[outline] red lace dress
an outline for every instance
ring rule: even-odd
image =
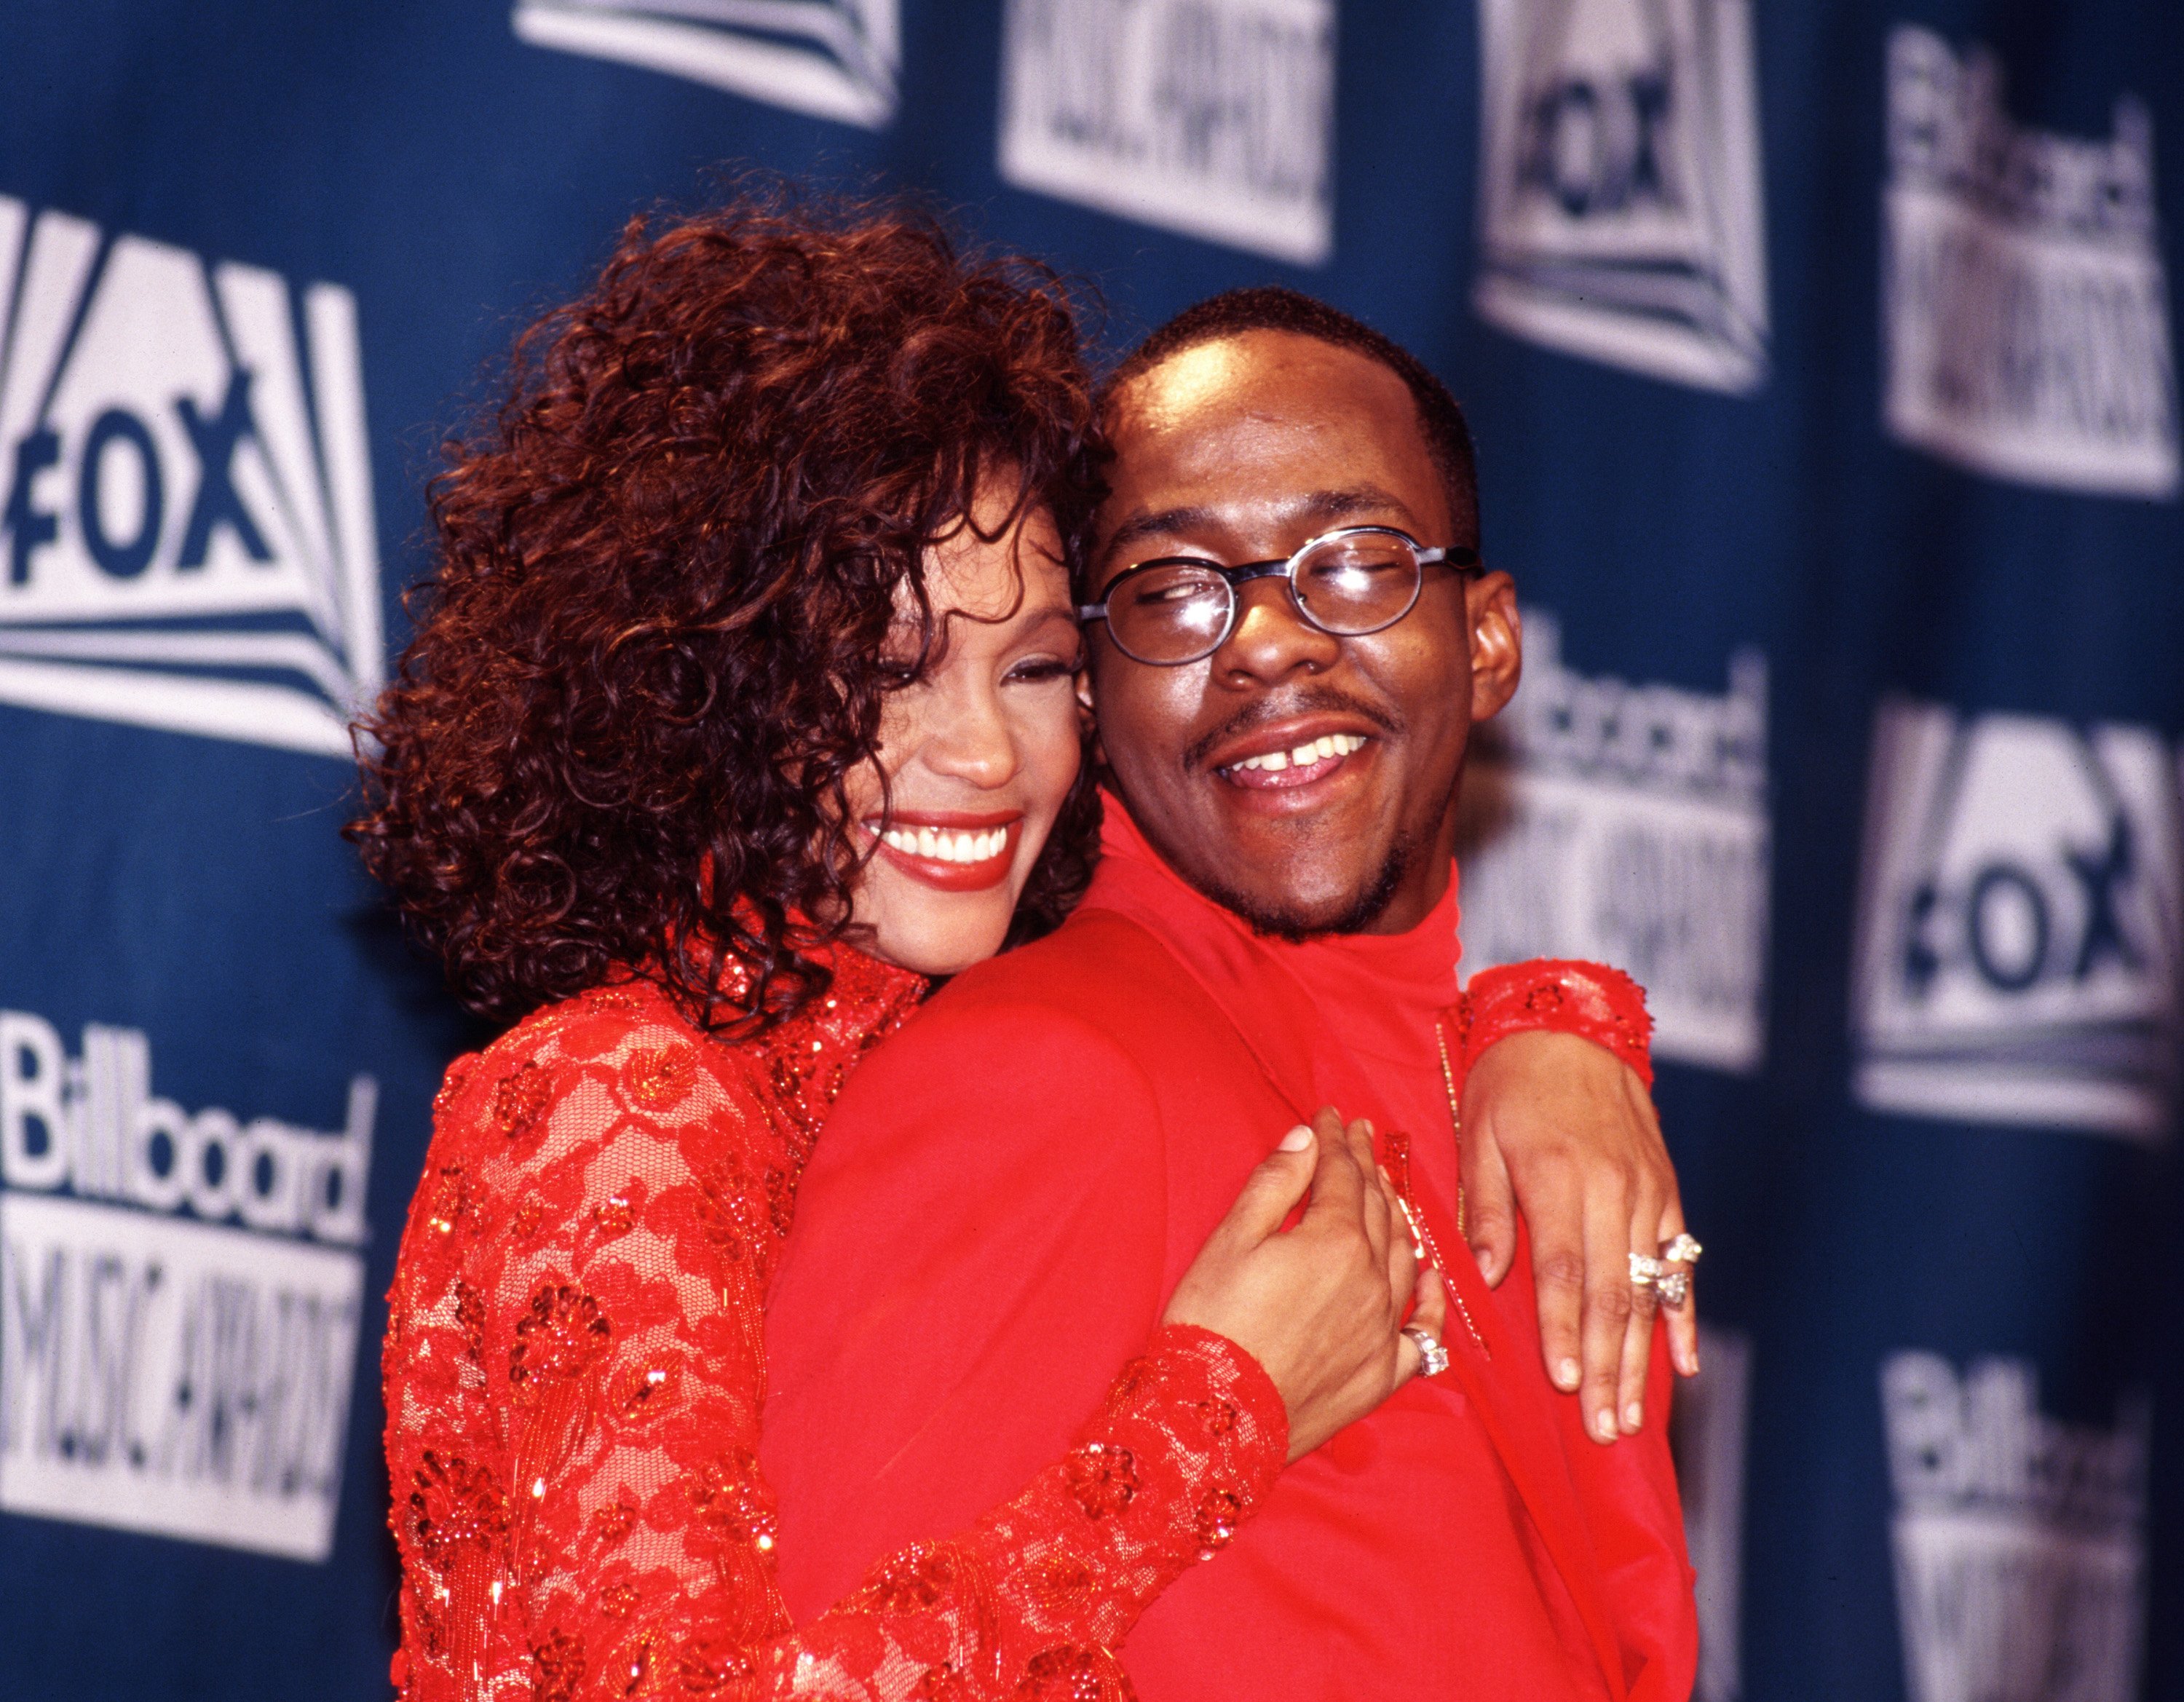
[[[811,1626],[791,1627],[773,1579],[773,1503],[754,1458],[764,1389],[763,1310],[804,1162],[849,1070],[908,1015],[924,988],[919,978],[844,949],[831,995],[755,1043],[731,1044],[702,1033],[649,983],[625,982],[545,1009],[449,1070],[398,1260],[383,1363],[393,1527],[404,1566],[396,1687],[410,1702],[694,1694],[723,1698],[1100,1698],[1128,1694],[1112,1650],[1168,1582],[1226,1543],[1280,1470],[1288,1444],[1280,1394],[1250,1355],[1210,1332],[1164,1327],[1121,1376],[1072,1448],[1010,1501],[953,1538],[878,1559],[858,1591]],[[1468,1037],[1468,1052],[1516,1026],[1566,1027],[1630,1051],[1628,999],[1552,965],[1574,996],[1516,1003]]]

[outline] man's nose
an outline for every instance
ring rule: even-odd
[[[994,691],[980,686],[949,694],[943,703],[940,721],[930,730],[923,748],[922,760],[935,772],[984,789],[1000,787],[1013,778],[1021,763],[1013,730]]]
[[[1273,683],[1295,670],[1318,672],[1332,666],[1340,657],[1340,639],[1315,627],[1303,617],[1284,578],[1272,577],[1249,581],[1237,589],[1238,609],[1233,629],[1213,659],[1215,676],[1231,684]]]

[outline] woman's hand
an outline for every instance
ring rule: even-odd
[[[1602,1443],[1641,1429],[1657,1294],[1630,1281],[1630,1254],[1652,1256],[1685,1228],[1678,1184],[1648,1092],[1635,1071],[1604,1048],[1570,1034],[1532,1031],[1508,1035],[1488,1048],[1469,1071],[1462,1095],[1462,1170],[1468,1239],[1486,1281],[1497,1286],[1514,1262],[1518,1212],[1529,1227],[1543,1348],[1551,1378],[1565,1391],[1579,1390],[1589,1432]],[[1698,1371],[1695,1306],[1689,1302],[1668,1312],[1671,1360],[1682,1376]]]
[[[1299,1125],[1253,1172],[1231,1210],[1211,1235],[1171,1296],[1162,1322],[1197,1326],[1228,1338],[1263,1365],[1283,1395],[1290,1424],[1290,1460],[1297,1459],[1377,1406],[1418,1370],[1419,1349],[1401,1331],[1414,1293],[1418,1304],[1409,1321],[1444,1340],[1445,1296],[1438,1272],[1420,1275],[1401,1206],[1375,1165],[1368,1124],[1345,1125],[1333,1108],[1324,1108],[1309,1128]],[[1279,1226],[1308,1190],[1312,1198],[1295,1228],[1284,1233]]]

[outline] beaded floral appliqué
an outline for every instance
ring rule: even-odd
[[[848,1071],[915,1007],[916,979],[847,954],[830,995],[760,1042],[732,1045],[699,1031],[649,983],[626,980],[534,1015],[488,1051],[454,1065],[436,1104],[434,1141],[398,1263],[384,1367],[404,1642],[393,1669],[405,1702],[577,1702],[629,1695],[947,1702],[1128,1697],[1128,1685],[1110,1650],[1168,1580],[1230,1541],[1279,1470],[1288,1444],[1280,1397],[1256,1364],[1218,1336],[1163,1330],[1064,1457],[957,1539],[882,1559],[856,1595],[800,1632],[790,1627],[773,1575],[778,1518],[757,1462],[763,1308],[806,1159]]]

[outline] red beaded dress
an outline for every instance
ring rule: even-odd
[[[1119,1377],[1072,1447],[1013,1498],[951,1538],[875,1558],[859,1589],[811,1624],[792,1627],[775,1581],[773,1499],[755,1460],[765,1384],[762,1315],[803,1169],[829,1105],[862,1054],[902,1023],[925,990],[921,979],[843,948],[829,995],[755,1043],[705,1034],[649,982],[623,981],[542,1010],[449,1070],[398,1261],[383,1364],[393,1529],[402,1556],[402,1642],[393,1677],[407,1702],[684,1694],[720,1698],[1100,1698],[1128,1694],[1112,1651],[1165,1586],[1226,1543],[1283,1467],[1288,1429],[1279,1392],[1250,1355],[1210,1332],[1164,1327]],[[1626,1001],[1575,965],[1509,982],[1466,1050],[1517,1027],[1564,1027],[1644,1059]],[[1548,981],[1573,996],[1522,997]]]

